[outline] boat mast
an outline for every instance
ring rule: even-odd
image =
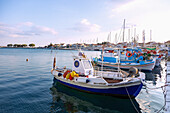
[[[111,31],[110,33],[110,44],[111,42]]]
[[[125,26],[125,20],[124,18],[123,29],[123,44],[124,42],[124,38]]]
[[[115,43],[116,45],[118,41],[117,36],[117,32],[115,35]]]
[[[103,59],[104,47],[105,45],[103,43],[102,52],[102,62],[101,71],[103,71]]]
[[[118,72],[120,77],[120,65],[119,67],[120,63],[120,49],[118,49]]]
[[[130,28],[128,31],[128,44],[130,47]]]
[[[145,30],[143,30],[143,47],[145,47]]]

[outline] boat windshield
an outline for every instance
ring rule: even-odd
[[[83,62],[85,70],[86,69],[91,69],[92,68],[89,60],[84,60]]]

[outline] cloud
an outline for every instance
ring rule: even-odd
[[[73,30],[81,32],[99,32],[101,27],[99,25],[90,23],[87,19],[82,19],[80,22],[75,25],[76,26],[72,28]]]
[[[11,25],[2,23],[0,23],[0,36],[7,37],[22,38],[20,37],[25,38],[27,38],[31,36],[35,36],[48,34],[55,35],[55,37],[58,33],[57,31],[51,28],[43,26],[36,25],[31,22],[23,22],[25,23],[20,23],[15,25]]]
[[[140,2],[139,0],[133,0],[135,1],[130,1],[126,3],[119,5],[111,10],[113,11],[111,12],[117,13],[121,13],[130,9],[134,8],[134,6],[135,6],[141,3]]]
[[[109,2],[112,3],[109,8],[110,13],[109,14],[109,18],[110,16],[112,20],[121,20],[126,19],[126,28],[130,29],[131,34],[134,34],[134,27],[136,30],[136,34],[139,35],[139,41],[142,42],[142,31],[145,30],[146,32],[146,41],[150,41],[150,30],[152,30],[152,36],[154,41],[160,41],[160,42],[168,40],[170,32],[168,32],[168,26],[170,26],[170,25],[169,21],[170,17],[168,14],[170,14],[169,5],[170,2],[169,1],[151,0],[131,0],[133,1],[128,1],[124,3],[111,6],[115,2]],[[128,32],[124,35],[127,36],[128,36]],[[125,31],[127,31],[126,29]]]

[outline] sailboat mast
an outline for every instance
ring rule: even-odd
[[[118,41],[117,36],[117,32],[115,35],[115,43],[116,45]]]
[[[143,30],[143,47],[145,47],[145,30]]]
[[[130,43],[130,28],[128,31],[128,43]]]
[[[110,33],[110,44],[111,42],[111,31]]]
[[[152,30],[150,30],[150,43],[152,40]]]
[[[124,38],[125,26],[125,20],[124,18],[123,29],[123,41],[124,43]]]

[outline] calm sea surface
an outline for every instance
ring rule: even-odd
[[[56,54],[57,58],[57,66],[62,67],[67,66],[68,68],[72,68],[72,56],[78,54],[78,51],[58,50],[54,50],[52,53],[51,50],[45,49],[7,49],[1,48],[0,51],[0,113],[50,113],[63,112],[94,113],[136,113],[137,111],[142,112],[147,112],[154,113],[158,111],[164,104],[164,97],[163,92],[161,88],[155,89],[150,89],[143,87],[140,93],[136,98],[131,101],[127,99],[120,99],[112,97],[89,94],[81,92],[68,88],[64,86],[57,85],[53,81],[53,77],[50,72],[52,68],[53,59]],[[152,88],[159,87],[165,84],[165,63],[166,62],[162,61],[161,67],[155,68],[153,72],[146,72],[146,83],[147,87]],[[89,58],[99,56],[101,52],[91,51],[85,51],[85,53]],[[28,59],[28,62],[25,60]],[[164,112],[163,110],[160,112]]]

